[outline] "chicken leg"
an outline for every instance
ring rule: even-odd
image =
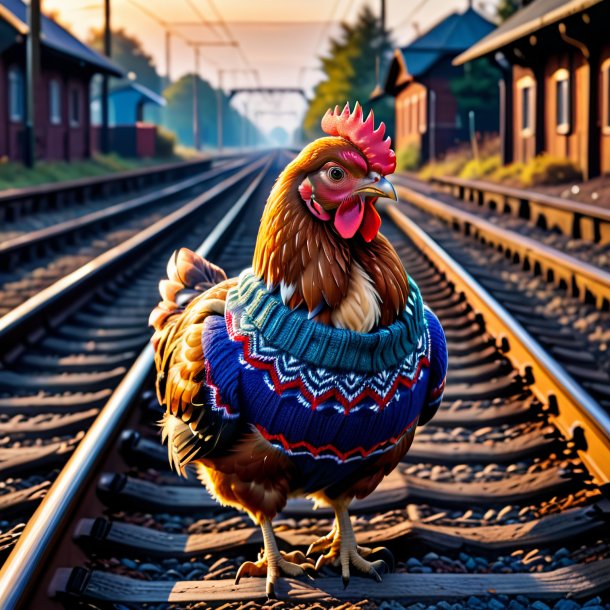
[[[288,553],[280,552],[274,534],[272,524],[269,519],[265,519],[260,523],[263,536],[264,550],[257,562],[246,561],[240,567],[236,575],[235,584],[238,584],[242,576],[266,576],[266,593],[269,598],[275,598],[275,586],[278,579],[281,575],[292,577],[298,577],[307,574],[307,569],[313,569],[313,563],[309,562],[304,554],[299,551]]]
[[[308,550],[308,554],[328,547],[328,552],[319,557],[314,568],[318,570],[323,566],[329,564],[341,567],[342,580],[345,588],[349,584],[350,576],[350,567],[354,568],[357,572],[364,576],[372,577],[379,583],[382,579],[380,573],[388,571],[388,564],[382,559],[371,562],[367,561],[363,556],[369,555],[372,551],[357,545],[348,510],[346,504],[335,505],[335,523],[330,534],[314,542]]]

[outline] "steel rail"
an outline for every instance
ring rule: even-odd
[[[586,444],[577,448],[581,457],[598,483],[604,484],[610,482],[610,417],[592,397],[565,371],[505,308],[488,293],[472,276],[417,225],[403,214],[397,207],[385,205],[383,210],[392,220],[448,279],[457,289],[463,293],[475,312],[483,317],[487,332],[503,345],[509,346],[506,355],[516,369],[528,378],[533,377],[532,391],[542,403],[550,406],[549,413],[556,425],[568,439],[577,437],[581,432],[584,437]]]
[[[0,343],[5,351],[19,349],[21,344],[30,340],[36,340],[48,325],[56,324],[75,310],[84,299],[88,298],[87,290],[94,288],[100,280],[121,269],[124,263],[147,248],[150,244],[174,230],[190,219],[195,213],[267,163],[268,159],[262,158],[198,196],[185,205],[127,240],[121,244],[112,248],[40,292],[0,318]]]
[[[554,284],[559,285],[563,282],[568,290],[583,300],[591,298],[599,309],[610,306],[610,273],[543,244],[533,239],[510,230],[499,227],[475,214],[456,208],[404,186],[397,186],[397,192],[404,200],[460,229],[466,234],[482,240],[513,256],[518,255],[520,261],[528,261],[531,268],[539,267],[542,272],[551,277]]]
[[[57,223],[41,229],[25,233],[19,236],[0,243],[0,260],[9,257],[18,257],[20,253],[31,250],[43,243],[55,240],[109,221],[115,221],[127,214],[151,204],[161,202],[184,192],[203,183],[243,166],[250,161],[246,159],[227,162],[213,169],[209,169],[192,177],[167,186],[158,191],[148,193],[81,216]]]
[[[39,203],[48,203],[63,198],[69,199],[78,196],[82,200],[92,199],[91,194],[100,189],[104,190],[121,188],[126,192],[130,191],[130,186],[134,183],[150,180],[150,184],[160,183],[160,178],[167,180],[178,179],[193,172],[205,170],[215,161],[239,156],[227,153],[219,156],[193,160],[167,163],[131,170],[112,173],[101,176],[87,177],[53,183],[48,183],[32,187],[8,189],[0,191],[0,219],[4,219],[7,208],[13,208],[17,217],[21,216],[20,212],[23,207],[29,214],[33,209],[39,209]]]
[[[457,198],[489,207],[491,203],[501,203],[497,207],[502,213],[508,206],[513,216],[525,218],[536,225],[543,216],[547,228],[557,227],[567,236],[603,243],[610,243],[610,210],[581,202],[569,200],[536,192],[478,180],[471,180],[455,177],[444,176],[431,178],[431,183]]]
[[[75,508],[95,470],[117,433],[144,386],[153,373],[154,355],[153,347],[149,343],[144,349],[120,383],[89,429],[27,524],[19,540],[0,571],[0,610],[14,610],[25,602],[24,598],[28,593],[28,587],[41,569],[45,558]],[[199,247],[196,252],[207,257],[225,238],[269,170],[272,160],[268,158],[257,165],[258,173],[246,190]]]

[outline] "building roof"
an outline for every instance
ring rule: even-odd
[[[127,81],[123,84],[119,83],[119,85],[111,90],[110,97],[129,91],[132,91],[138,94],[145,102],[149,102],[161,106],[165,106],[166,102],[165,98],[146,87],[136,82]]]
[[[462,13],[453,13],[430,29],[408,45],[400,49],[405,61],[409,74],[415,77],[425,73],[442,57],[448,54],[457,54],[467,49],[494,30],[495,24],[482,17],[475,9],[469,8]]]
[[[515,13],[496,29],[460,55],[454,60],[454,64],[459,65],[494,52],[509,44],[542,28],[597,4],[604,0],[534,0],[533,2]]]
[[[383,91],[390,93],[394,86],[399,86],[426,73],[441,59],[448,56],[452,57],[462,52],[490,33],[495,28],[495,24],[481,16],[476,10],[469,8],[462,13],[454,12],[427,31],[419,36],[407,46],[395,50],[394,58],[389,66]],[[383,92],[376,90],[373,97],[379,97]]]
[[[107,58],[83,43],[54,21],[42,14],[41,19],[41,44],[58,52],[95,67],[98,71],[117,76],[123,76],[122,70]],[[22,35],[27,35],[29,30],[27,22],[27,6],[20,0],[0,0],[0,18],[8,23]]]

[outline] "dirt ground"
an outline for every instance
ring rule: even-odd
[[[586,182],[576,182],[559,185],[547,186],[537,186],[532,188],[532,190],[568,199],[582,202],[610,209],[610,175],[606,175]]]

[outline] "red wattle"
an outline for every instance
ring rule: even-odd
[[[346,239],[353,237],[358,230],[362,222],[365,207],[361,197],[357,196],[344,201],[337,209],[335,213],[334,225],[340,235]]]
[[[364,210],[364,218],[359,230],[360,233],[366,242],[372,241],[378,233],[381,225],[381,218],[374,205],[376,199],[369,199],[365,200]]]

